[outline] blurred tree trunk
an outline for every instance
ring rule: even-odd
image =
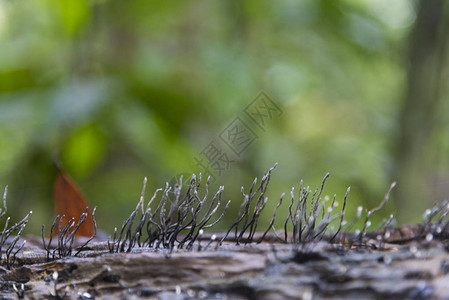
[[[442,0],[419,0],[415,27],[411,34],[408,63],[408,80],[406,93],[402,109],[400,113],[399,138],[396,156],[397,167],[395,173],[395,177],[399,182],[397,208],[399,222],[410,221],[410,216],[417,216],[417,211],[421,212],[429,206],[429,202],[440,201],[444,199],[437,199],[437,186],[434,181],[439,167],[438,159],[434,159],[430,153],[431,145],[435,146],[435,132],[440,129],[438,118],[445,96],[443,90],[448,83],[444,80],[443,71],[448,65],[447,56],[449,33],[449,2]]]

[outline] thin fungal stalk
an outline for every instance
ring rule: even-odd
[[[7,245],[5,245],[10,237],[11,237],[13,233],[17,233],[16,235],[9,244],[5,252],[6,258],[7,267],[10,268],[10,266],[13,262],[11,260],[11,254],[24,229],[28,222],[29,218],[32,213],[31,210],[23,219],[13,225],[9,226],[10,220],[10,216],[6,219],[4,227],[0,235],[0,261],[3,257],[3,248]],[[8,186],[6,186],[4,190],[3,197],[3,209],[0,209],[0,220],[6,215],[7,211],[7,206],[6,202],[8,191]],[[16,253],[24,247],[22,246],[15,253]],[[15,262],[15,254],[12,257]]]
[[[389,199],[389,196],[392,190],[396,185],[396,182],[393,182],[387,192],[383,200],[379,206],[372,209],[373,210],[368,211],[364,224],[363,228],[359,235],[358,240],[359,245],[361,245],[362,241],[366,234],[367,228],[371,225],[370,218],[373,214],[383,208]]]
[[[54,220],[50,229],[50,235],[48,243],[45,238],[45,225],[42,225],[41,231],[43,247],[47,254],[47,261],[72,256],[73,250],[74,241],[77,233],[81,225],[86,221],[88,214],[88,208],[87,206],[85,212],[81,214],[79,221],[77,223],[73,218],[69,220],[65,226],[62,226],[64,217],[64,215],[61,216],[57,215]],[[78,249],[74,256],[78,256],[81,251],[86,247],[88,243],[92,241],[95,237],[97,232],[97,225],[95,220],[95,216],[96,206],[92,213],[92,220],[94,227],[94,232],[92,236]],[[56,238],[57,242],[57,246],[51,250],[55,227],[59,229]]]

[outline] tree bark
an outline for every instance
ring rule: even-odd
[[[354,234],[334,243],[323,241],[289,244],[270,242],[275,236],[270,236],[266,242],[236,245],[231,240],[216,249],[214,245],[206,247],[210,239],[202,240],[192,252],[180,249],[171,253],[165,249],[135,248],[129,253],[109,253],[106,241],[94,243],[77,257],[67,257],[46,262],[46,252],[37,246],[26,246],[10,269],[0,269],[0,298],[5,299],[214,299],[361,299],[446,299],[449,294],[449,262],[447,238],[448,234],[445,230],[433,238],[428,234],[431,224],[400,227],[389,231],[389,235],[381,242],[378,237],[383,233],[370,232],[362,246],[346,242],[354,239]]]
[[[431,203],[439,199],[435,199],[439,194],[437,188],[442,186],[434,184],[437,177],[440,162],[438,158],[432,156],[431,149],[435,147],[435,134],[440,129],[439,111],[443,106],[443,100],[448,96],[443,94],[447,84],[444,79],[443,70],[448,67],[447,57],[449,34],[449,2],[442,0],[420,0],[415,28],[412,33],[408,63],[409,64],[407,89],[402,109],[400,113],[400,127],[398,146],[396,150],[396,158],[397,166],[395,172],[395,178],[398,182],[397,197],[397,209],[399,221],[409,220],[413,213],[425,209]],[[449,171],[446,166],[445,170]]]

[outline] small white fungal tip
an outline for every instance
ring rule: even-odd
[[[305,290],[302,295],[302,299],[305,300],[312,300],[313,298],[313,294],[311,290]]]
[[[204,230],[202,229],[199,230],[199,235],[203,235],[204,234]]]
[[[357,218],[360,218],[361,216],[362,210],[363,212],[363,207],[361,206],[360,205],[357,209]]]
[[[337,200],[334,204],[334,207],[338,207],[339,206],[339,202]]]
[[[368,221],[366,224],[367,227],[370,227],[372,223],[370,222],[372,221]]]
[[[196,296],[196,292],[192,289],[188,289],[186,292],[187,294],[190,298],[194,298]]]
[[[181,294],[181,287],[178,285],[176,285],[175,290],[176,290],[176,294],[179,295]]]
[[[82,293],[78,292],[78,294],[80,297],[81,298],[88,299],[92,299],[92,295],[90,293],[86,292]]]
[[[213,234],[211,237],[212,242],[213,241],[216,240],[216,234]]]
[[[427,242],[429,242],[433,240],[433,234],[429,233],[425,236],[427,237],[425,238]]]
[[[426,222],[426,220],[429,216],[431,214],[431,210],[430,209],[426,209],[422,217],[424,222],[425,220]]]
[[[56,281],[58,279],[58,275],[59,275],[57,271],[54,271],[52,275],[54,281]]]

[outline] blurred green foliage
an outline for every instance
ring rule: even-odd
[[[233,218],[241,202],[240,186],[249,187],[253,179],[278,162],[269,190],[270,206],[264,213],[269,218],[280,194],[298,186],[301,178],[313,188],[318,187],[326,172],[332,173],[324,192],[341,200],[348,186],[352,187],[348,205],[352,215],[359,204],[372,208],[380,202],[392,179],[393,158],[392,149],[397,131],[397,116],[406,82],[406,42],[416,17],[415,7],[408,1],[332,1],[328,0],[278,1],[143,1],[74,0],[52,1],[39,0],[27,2],[0,0],[0,184],[10,186],[9,205],[13,217],[21,217],[26,209],[35,211],[30,221],[33,233],[39,233],[41,223],[49,224],[53,215],[52,186],[56,171],[52,163],[53,152],[58,148],[63,167],[78,183],[91,204],[98,206],[97,212],[99,228],[109,232],[126,218],[139,198],[143,176],[149,177],[147,196],[178,173],[199,172],[194,159],[235,117],[243,115],[245,107],[263,90],[284,110],[282,116],[267,125],[265,131],[255,127],[258,138],[240,157],[234,156],[230,167],[212,186],[225,185],[225,197],[234,203],[227,218]]]

